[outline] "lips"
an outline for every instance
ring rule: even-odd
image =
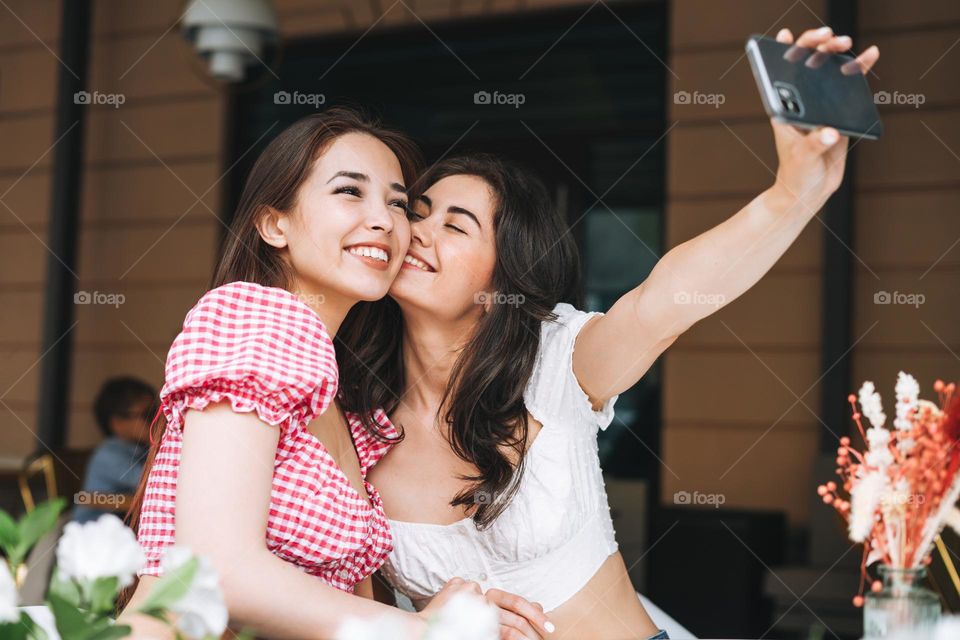
[[[378,245],[366,245],[361,244],[349,246],[346,250],[351,254],[376,260],[388,263],[390,259],[390,254],[386,247]]]
[[[344,251],[367,266],[376,270],[383,271],[387,271],[390,267],[390,247],[380,243],[362,243],[344,247]]]

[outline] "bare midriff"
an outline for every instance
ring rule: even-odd
[[[557,628],[556,632],[550,635],[550,640],[645,640],[656,633],[658,629],[646,612],[630,580],[622,557],[619,551],[609,557],[583,588],[559,607],[546,613]]]

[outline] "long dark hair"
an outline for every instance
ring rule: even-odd
[[[479,527],[486,527],[507,507],[521,479],[528,434],[527,410],[522,396],[533,370],[540,342],[541,322],[553,319],[552,309],[560,301],[575,301],[578,289],[579,259],[575,243],[542,182],[526,170],[489,154],[472,154],[443,160],[423,174],[411,196],[415,197],[440,180],[453,175],[472,175],[485,181],[494,195],[496,257],[491,287],[500,296],[512,296],[516,304],[492,304],[457,359],[441,403],[449,444],[458,456],[476,467],[479,474],[461,477],[471,485],[452,499],[451,506],[477,505],[472,517]],[[381,407],[389,414],[400,404],[405,382],[402,357],[403,319],[398,304],[389,298],[377,302],[357,304],[348,314],[336,338],[345,348],[336,348],[341,375],[344,408],[370,418],[370,410]]]
[[[269,207],[282,212],[291,211],[296,204],[300,188],[309,177],[316,159],[321,156],[333,141],[348,133],[364,133],[379,139],[397,156],[406,185],[413,185],[423,167],[422,156],[417,146],[404,134],[385,128],[377,121],[357,110],[341,107],[334,108],[302,118],[284,130],[267,145],[254,164],[247,178],[217,266],[210,284],[211,289],[231,282],[242,281],[289,289],[292,285],[292,273],[277,249],[264,242],[256,226]],[[167,423],[159,410],[151,428],[151,446],[140,483],[127,516],[127,524],[137,531],[148,477]],[[386,437],[374,422],[368,420],[365,425],[371,435],[382,440]],[[125,606],[133,592],[134,584],[121,597],[118,608]]]

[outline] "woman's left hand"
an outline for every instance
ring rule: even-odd
[[[497,606],[500,611],[500,628],[501,640],[541,640],[553,632],[555,628],[544,613],[542,606],[537,603],[533,603],[517,595],[497,589],[488,589],[484,595],[487,601]]]
[[[801,131],[793,126],[771,120],[774,133],[779,164],[776,176],[775,188],[779,189],[784,197],[794,201],[804,201],[809,207],[808,214],[813,215],[839,186],[843,178],[849,139],[831,127],[820,127],[810,131]],[[796,45],[828,53],[841,53],[851,49],[853,40],[848,36],[835,36],[829,26],[806,31],[796,40]],[[849,63],[851,72],[867,73],[879,59],[879,49],[874,44]],[[781,43],[794,44],[793,34],[787,29],[781,29],[776,38]]]

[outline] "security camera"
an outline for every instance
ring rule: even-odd
[[[182,34],[208,63],[211,75],[218,80],[229,82],[242,82],[248,66],[260,63],[266,45],[277,41],[278,26],[276,14],[270,0],[192,0],[184,13],[182,20]]]

